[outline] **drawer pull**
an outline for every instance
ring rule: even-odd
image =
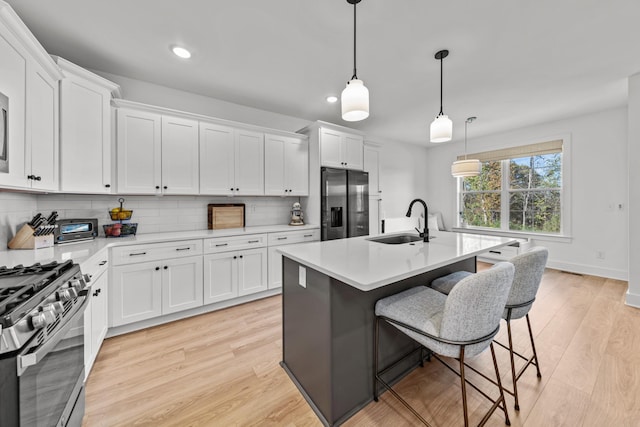
[[[288,238],[286,237],[278,237],[277,240],[285,240]]]
[[[191,249],[190,247],[185,247],[187,248],[176,248],[176,251],[187,251]]]
[[[489,253],[497,254],[501,255],[502,253],[499,251],[490,250]]]
[[[261,240],[258,239],[256,240],[249,240],[248,243],[257,243]]]
[[[228,243],[225,243],[221,244],[217,244],[214,246],[219,247],[228,246]]]
[[[99,266],[103,266],[103,265],[107,264],[107,260],[103,260],[103,261],[99,263]]]
[[[130,253],[129,256],[134,256],[144,255],[148,254],[145,252],[139,252],[141,253]]]
[[[305,237],[313,237],[313,234],[307,234],[305,235],[303,236]]]

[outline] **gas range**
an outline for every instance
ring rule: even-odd
[[[24,346],[33,336],[39,335],[38,339],[44,341],[66,317],[70,316],[75,312],[74,307],[80,304],[88,292],[88,277],[82,274],[79,266],[69,260],[62,263],[54,262],[47,264],[36,264],[28,266],[0,267],[0,358],[4,354],[18,350]]]

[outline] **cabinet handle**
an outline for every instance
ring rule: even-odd
[[[100,262],[99,265],[99,266],[103,266],[103,265],[107,264],[108,261],[106,260],[104,260]]]
[[[489,253],[497,254],[501,254],[501,252],[499,251],[490,250]]]
[[[214,246],[219,247],[228,246],[228,243],[225,243],[221,244],[217,244]]]
[[[93,294],[94,297],[97,297],[99,294],[98,290],[96,290]]]
[[[187,251],[191,249],[190,247],[185,247],[187,248],[176,248],[176,251]]]
[[[303,236],[305,237],[313,237],[313,234],[307,234],[305,235]]]
[[[155,267],[155,270],[158,271],[160,270],[160,267]]]
[[[237,259],[237,256],[233,256],[233,259]]]
[[[35,176],[34,180],[35,179],[37,181],[41,181],[41,176]]]
[[[155,186],[156,189],[160,189],[160,186]]]
[[[109,184],[105,184],[106,189],[107,188],[110,188],[112,186]]]
[[[163,187],[165,190],[169,188],[166,186]]]
[[[139,252],[141,253],[130,253],[129,256],[136,256],[145,255],[148,253],[144,252]]]
[[[239,188],[236,188],[235,191],[239,191]]]
[[[234,191],[234,188],[230,188],[230,191]]]
[[[29,175],[28,174],[27,179],[31,180],[35,179],[35,176],[33,175]]]
[[[257,239],[259,240],[249,240],[248,243],[257,243],[261,240]]]
[[[278,237],[277,240],[285,240],[288,238],[286,237]]]
[[[243,255],[241,255],[238,257],[242,259],[243,257]]]
[[[166,266],[162,267],[166,270],[168,269],[168,266]]]

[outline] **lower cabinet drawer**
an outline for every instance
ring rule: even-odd
[[[316,241],[320,240],[320,229],[314,229],[312,230],[288,231],[284,232],[274,233],[269,233],[268,242],[269,246],[273,246],[289,244],[308,242]]]
[[[210,238],[204,240],[204,253],[207,254],[218,253],[245,249],[249,249],[263,247],[267,246],[267,234],[255,234],[253,235],[248,235],[224,237]]]
[[[143,245],[136,245],[116,247],[112,249],[112,259],[113,265],[122,265],[182,257],[201,255],[203,251],[203,241],[199,239],[197,240],[176,241]]]
[[[480,255],[480,257],[485,258],[506,261],[519,254],[519,248],[516,246],[505,246],[503,247],[488,251]]]

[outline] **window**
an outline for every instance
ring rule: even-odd
[[[459,187],[460,224],[469,227],[489,228],[504,231],[551,234],[561,235],[564,231],[563,226],[563,140],[556,140],[547,142],[469,155],[466,157],[479,159],[483,165],[480,176],[462,178]]]

